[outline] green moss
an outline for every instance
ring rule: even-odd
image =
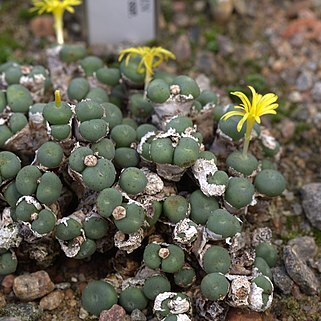
[[[291,296],[281,297],[275,300],[272,306],[272,311],[276,311],[274,313],[276,317],[291,316],[292,320],[299,321],[305,321],[307,320],[312,321],[316,321],[320,320],[319,317],[321,313],[321,308],[319,302],[319,296],[307,296],[301,293],[299,301],[297,298]]]

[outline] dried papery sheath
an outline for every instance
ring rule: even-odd
[[[192,107],[194,99],[191,94],[187,96],[179,94],[179,86],[175,85],[170,87],[171,93],[170,97],[163,103],[159,104],[154,102],[153,106],[155,111],[155,116],[154,114],[153,121],[158,124],[161,129],[164,129],[166,125],[166,122],[174,116],[179,115],[188,115]]]
[[[29,124],[32,130],[33,129],[37,128],[40,129],[46,129],[45,120],[43,116],[42,112],[31,112],[30,109],[28,114]]]
[[[124,280],[123,281],[121,285],[121,287],[122,291],[129,287],[142,287],[144,284],[145,279],[142,279],[134,277],[131,277]]]
[[[224,194],[223,197],[224,203],[224,207],[232,214],[237,215],[242,213],[247,212],[248,205],[249,206],[255,206],[257,203],[257,201],[255,193],[254,193],[252,197],[251,203],[241,208],[236,208],[233,206],[225,199]]]
[[[136,279],[145,281],[147,279],[153,276],[163,275],[163,273],[159,270],[152,269],[148,267],[143,264],[137,269],[135,276]]]
[[[190,301],[188,297],[187,296],[180,293],[172,292],[165,292],[158,294],[156,298],[155,299],[153,309],[157,316],[158,315],[162,315],[162,313],[168,309],[170,314],[178,314],[191,313],[191,309],[192,309]]]
[[[218,169],[214,161],[215,160],[198,159],[195,163],[192,168],[192,171],[200,186],[201,191],[207,196],[220,196],[224,194],[226,187],[227,186],[223,185],[210,184],[207,180],[210,175],[214,175],[217,171]]]
[[[228,280],[231,281],[230,286],[229,292],[227,298],[227,303],[232,306],[235,307],[247,307],[249,304],[249,297],[251,286],[251,284],[246,276],[242,276],[234,275],[226,274],[228,275],[225,275]]]
[[[168,164],[156,164],[156,166],[157,174],[167,180],[177,182],[179,181],[185,172],[187,168],[183,168],[176,165]]]
[[[265,242],[270,243],[272,239],[272,231],[270,228],[266,227],[262,228],[258,228],[253,231],[252,240],[252,246],[255,247],[259,244],[263,242]]]
[[[80,236],[76,237],[70,241],[66,242],[58,239],[59,245],[60,243],[61,248],[67,257],[72,258],[76,256],[80,250],[81,245],[82,245],[85,240],[84,236]]]
[[[186,314],[176,314],[176,320],[179,321],[192,321],[192,319],[190,319],[190,317]],[[165,318],[160,321],[163,321],[167,318]]]
[[[176,243],[183,245],[187,245],[191,246],[193,242],[197,239],[198,235],[198,231],[197,226],[194,222],[187,218],[186,218],[176,223],[173,233],[173,238]]]
[[[222,235],[217,234],[214,232],[213,232],[207,228],[203,226],[202,231],[204,233],[204,237],[209,240],[216,241],[221,240],[223,239]],[[229,244],[229,240],[227,238],[226,242]]]
[[[263,277],[269,282],[272,289],[272,291],[270,294],[266,294],[262,288],[260,287],[254,282],[251,283],[251,289],[249,297],[249,308],[253,310],[258,312],[262,312],[266,310],[271,306],[273,298],[273,288],[274,290],[273,284],[268,277],[261,276]]]
[[[46,77],[42,74],[38,73],[40,74],[36,74],[31,77],[27,75],[20,78],[20,84],[27,88],[29,90],[34,102],[42,102],[44,99],[45,87]]]
[[[146,188],[145,186],[144,194],[153,195],[154,195],[161,192],[162,191],[164,187],[164,183],[160,177],[155,173],[151,172],[148,168],[144,167],[140,169],[144,172],[148,182]]]
[[[59,57],[59,53],[63,46],[60,45],[47,49],[46,52],[48,67],[52,82],[55,89],[60,89],[63,101],[64,100],[68,100],[67,94],[67,90],[69,85],[70,80],[74,74],[76,74],[79,69],[79,63],[71,63],[67,64],[61,61]]]
[[[17,153],[23,153],[24,155],[33,156],[35,151],[44,143],[48,141],[48,134],[44,131],[40,131],[34,136],[35,131],[30,132],[32,131],[28,123],[26,126],[11,137],[5,142],[3,149],[11,151]]]
[[[204,298],[204,297],[201,293],[200,289],[196,289],[195,294],[194,292],[195,303],[196,309],[199,316],[204,318],[204,320],[211,321],[223,321],[226,319],[226,315],[228,311],[228,307],[225,302],[226,301],[210,301]]]
[[[130,234],[124,234],[123,232],[119,231],[116,232],[114,238],[115,246],[121,250],[125,250],[128,254],[133,252],[133,251],[141,246],[141,243],[144,238],[144,232],[142,228],[140,228],[137,232]]]
[[[19,198],[16,204],[17,206],[20,202],[24,201],[29,204],[30,204],[34,205],[37,210],[41,210],[42,206],[34,197],[30,196],[21,196],[23,197]]]
[[[233,237],[231,239],[231,243],[229,247],[229,251],[231,259],[231,265],[230,274],[246,275],[247,276],[252,275],[252,268],[255,258],[255,252],[251,245],[251,241],[249,233],[241,232],[243,233],[238,233]]]
[[[10,210],[10,208],[5,208],[2,213],[0,224],[0,248],[8,250],[13,247],[17,247],[21,244],[22,238],[19,234],[19,224],[13,221],[11,217]]]
[[[261,141],[263,146],[270,150],[276,150],[278,147],[279,149],[274,156],[275,160],[279,160],[282,150],[277,141],[271,134],[269,130],[266,128],[262,126],[260,132],[259,138]]]

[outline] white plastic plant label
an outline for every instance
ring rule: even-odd
[[[101,44],[116,44],[124,42],[128,42],[141,43],[152,40],[156,37],[157,21],[157,0],[86,0],[86,13],[88,33],[88,40],[90,45]]]

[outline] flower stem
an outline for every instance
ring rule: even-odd
[[[249,145],[251,137],[251,133],[254,125],[255,119],[253,117],[249,117],[246,122],[246,131],[244,140],[243,149],[242,153],[244,157],[247,156]]]
[[[60,107],[61,105],[61,101],[60,90],[56,90],[55,93],[55,103],[56,107]]]
[[[54,27],[55,27],[57,43],[60,45],[61,45],[64,43],[63,30],[63,10],[59,9],[60,10],[57,10],[53,13],[55,22]]]

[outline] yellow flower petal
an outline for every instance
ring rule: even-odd
[[[245,114],[242,119],[238,122],[237,129],[238,132],[240,132],[244,124],[244,123],[248,118],[249,114]]]
[[[142,58],[138,66],[137,71],[141,73],[147,72],[146,76],[147,75],[151,76],[153,73],[153,68],[157,67],[165,60],[169,58],[175,59],[175,56],[169,51],[161,47],[152,47],[142,46],[144,47],[130,48],[121,51],[119,56],[118,61],[121,61],[127,54],[126,61],[126,65],[133,54],[137,54]]]
[[[231,94],[236,96],[240,98],[244,105],[246,111],[249,111],[251,105],[249,100],[244,93],[240,92],[231,92]]]
[[[238,111],[231,111],[229,112],[228,112],[221,117],[221,119],[226,120],[231,117],[234,116],[243,116],[244,114],[244,112]]]

